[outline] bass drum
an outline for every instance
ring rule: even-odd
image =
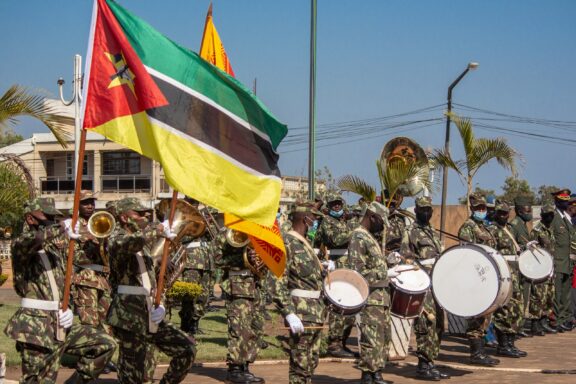
[[[390,278],[391,313],[402,318],[415,318],[419,316],[423,308],[425,297],[430,286],[430,279],[427,273],[421,269],[417,269],[412,265],[400,265],[393,268],[400,273],[397,277]]]
[[[329,273],[324,280],[323,287],[323,292],[329,308],[333,312],[345,315],[353,315],[361,311],[366,304],[369,294],[369,286],[366,280],[356,271],[350,269],[340,268]]]
[[[470,318],[490,314],[503,305],[508,301],[512,290],[511,274],[507,262],[499,252],[488,246],[476,244],[466,244],[451,247],[440,256],[434,265],[432,272],[432,291],[438,304],[448,312],[461,317]]]
[[[546,281],[554,272],[554,264],[552,255],[544,249],[539,247],[531,247],[520,254],[518,261],[520,273],[527,279],[533,283],[540,283]]]

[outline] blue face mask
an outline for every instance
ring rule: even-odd
[[[481,221],[485,219],[487,215],[487,212],[485,211],[474,211],[473,214],[474,218]]]
[[[314,220],[311,227],[308,228],[307,235],[309,238],[313,240],[314,239],[319,226],[319,224],[318,220]]]
[[[276,219],[279,221],[281,217],[281,213],[277,213]]]
[[[343,209],[342,209],[338,211],[329,210],[329,215],[335,218],[340,218],[344,213]]]

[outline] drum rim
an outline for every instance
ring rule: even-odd
[[[500,290],[502,286],[502,281],[503,277],[497,262],[490,256],[489,259],[493,266],[498,275],[497,281],[498,285],[497,293],[492,301],[488,307],[483,311],[477,314],[471,315],[462,315],[451,312],[442,305],[440,301],[437,297],[434,289],[433,278],[438,262],[443,255],[449,251],[455,248],[470,248],[479,250],[483,253],[486,253],[487,251],[484,247],[490,248],[497,253],[500,253],[495,249],[486,245],[470,243],[463,244],[457,244],[450,247],[443,251],[434,264],[430,275],[431,279],[431,283],[430,287],[435,301],[441,308],[454,315],[464,318],[472,318],[485,315],[493,312],[487,312],[494,306],[498,299],[500,295]]]
[[[552,273],[553,275],[554,269],[554,260],[553,256],[549,251],[542,247],[537,247],[546,253],[551,261],[550,265],[551,265],[550,271],[544,276],[537,277],[529,276],[522,271],[522,266],[520,260],[523,256],[528,254],[532,250],[527,249],[519,254],[518,259],[518,269],[521,275],[532,282],[537,283],[547,280]]]
[[[361,310],[362,307],[365,306],[368,300],[370,291],[369,290],[369,285],[367,281],[358,271],[348,268],[338,268],[329,272],[323,280],[322,287],[322,295],[328,300],[330,304],[340,309],[345,310],[354,310],[358,308]],[[344,271],[351,272],[361,279],[365,284],[367,288],[367,294],[365,298],[362,303],[352,306],[344,305],[340,303],[336,303],[326,292],[327,280],[328,276],[337,271]]]

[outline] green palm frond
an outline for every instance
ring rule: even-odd
[[[453,170],[457,172],[461,176],[465,175],[466,165],[465,161],[452,159],[451,155],[446,153],[444,150],[440,150],[436,149],[430,155],[430,161],[432,165],[435,169],[442,168],[448,168]]]
[[[336,184],[342,191],[346,191],[355,193],[363,197],[366,201],[371,202],[375,200],[376,196],[376,191],[373,187],[363,180],[356,176],[350,175],[345,175],[338,180]]]
[[[454,122],[459,132],[461,139],[463,143],[464,152],[468,155],[473,149],[475,145],[475,137],[471,120],[468,118],[463,118],[451,113],[451,118]]]
[[[15,164],[8,161],[0,162],[0,226],[12,226],[14,229],[22,219],[24,204],[30,197],[30,192],[27,183],[20,170]]]
[[[0,130],[12,128],[18,121],[18,117],[23,116],[27,116],[37,119],[47,126],[54,135],[59,143],[66,148],[66,141],[71,138],[70,133],[62,122],[58,120],[54,110],[44,104],[44,97],[38,94],[31,93],[25,88],[18,85],[12,85],[0,98]]]
[[[396,161],[388,162],[384,168],[383,163],[380,159],[376,161],[380,179],[385,189],[389,191],[390,196],[389,203],[393,200],[394,196],[399,193],[403,195],[413,195],[414,193],[409,186],[412,184],[418,184],[430,190],[431,186],[428,177],[429,168],[423,164],[410,161]]]
[[[473,150],[470,154],[468,161],[468,170],[471,176],[472,176],[485,164],[494,158],[502,167],[511,171],[513,175],[516,175],[516,168],[515,159],[520,156],[513,148],[509,146],[504,138],[498,138],[490,139],[482,138],[477,140],[476,141]]]

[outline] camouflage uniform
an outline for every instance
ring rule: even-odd
[[[407,228],[406,218],[400,214],[396,212],[392,212],[388,218],[389,225],[386,230],[386,254],[395,251],[399,251],[403,242],[408,241],[405,237]]]
[[[424,303],[424,310],[416,320],[414,324],[414,329],[416,334],[417,350],[417,355],[423,358],[429,362],[433,362],[438,355],[440,344],[440,336],[443,330],[444,321],[442,310],[437,311],[437,306],[430,290],[426,296]],[[402,254],[414,257],[419,261],[430,259],[435,259],[442,253],[442,246],[438,237],[429,224],[424,225],[416,221],[407,230],[408,234],[402,243],[401,250]],[[431,206],[431,203],[425,198],[419,198],[417,201],[417,206]],[[426,273],[431,273],[432,265],[424,266]]]
[[[326,316],[326,309],[323,299],[299,297],[293,290],[315,291],[319,293],[322,289],[322,269],[318,259],[307,240],[295,232],[291,231],[283,237],[286,245],[287,259],[285,273],[276,281],[275,294],[273,300],[284,318],[291,313],[297,315],[302,321],[305,326],[321,326]],[[298,335],[290,333],[289,348],[290,357],[289,384],[311,384],[313,372],[318,365],[321,340],[321,329],[305,329],[304,333]]]
[[[551,276],[546,282],[543,282],[534,286],[536,289],[532,292],[530,304],[530,315],[534,318],[546,319],[553,308],[554,296],[554,280]],[[541,222],[537,222],[531,232],[531,239],[536,240],[540,246],[548,251],[552,256],[554,253],[554,235],[550,227],[548,227]]]
[[[54,310],[33,309],[23,304],[23,307],[17,310],[8,323],[4,332],[8,336],[16,340],[16,349],[20,354],[22,362],[22,375],[20,383],[56,383],[61,356],[65,353],[79,358],[76,370],[82,380],[87,381],[97,378],[114,353],[117,344],[111,337],[96,328],[79,324],[74,325],[60,338],[56,337],[58,312]],[[11,250],[13,271],[14,289],[20,297],[34,300],[51,301],[55,299],[50,282],[39,251],[44,251],[55,281],[59,298],[63,296],[68,243],[60,226],[41,227],[37,230],[30,228],[13,241]],[[25,212],[41,210],[47,214],[55,214],[53,199],[36,199],[29,203]]]
[[[364,372],[376,373],[384,369],[387,359],[387,348],[390,337],[390,298],[386,288],[388,284],[386,261],[382,254],[381,247],[372,234],[362,226],[358,226],[353,232],[348,249],[348,268],[358,271],[366,280],[370,287],[370,291],[367,304],[360,313],[360,359],[357,367]]]
[[[183,299],[179,313],[181,320],[181,330],[188,333],[193,334],[197,333],[199,321],[205,314],[209,299],[210,292],[210,288],[213,282],[213,278],[212,274],[214,261],[213,259],[214,249],[214,244],[204,238],[200,241],[184,242],[182,243],[188,246],[188,255],[183,272],[179,280],[186,282],[200,284],[202,291],[199,296],[193,299]]]
[[[319,227],[314,240],[315,245],[320,248],[323,246],[330,250],[330,260],[334,261],[336,268],[344,268],[347,262],[347,258],[346,254],[352,231],[351,224],[346,221],[344,215],[340,218],[336,218],[329,215],[325,215]],[[345,346],[346,340],[350,334],[355,322],[354,316],[345,316],[330,312],[328,321],[329,327],[329,332],[328,339],[331,349],[337,350]],[[327,196],[327,202],[338,200],[342,200],[339,195],[335,194]]]
[[[119,342],[120,348],[118,362],[118,379],[120,383],[151,383],[153,379],[150,375],[153,371],[152,367],[154,347],[172,358],[168,369],[160,383],[179,383],[184,379],[194,359],[195,353],[194,340],[165,320],[158,324],[156,332],[149,332],[153,327],[149,318],[156,287],[156,275],[154,261],[150,255],[150,249],[158,235],[156,229],[149,225],[143,230],[131,226],[129,231],[125,228],[117,228],[109,238],[109,246],[111,269],[117,292],[113,299],[106,321],[113,327],[113,331]],[[136,198],[125,198],[117,203],[118,214],[129,210],[140,211],[146,210]],[[150,293],[130,293],[121,289],[149,291],[145,287],[145,280],[150,280]],[[141,271],[140,260],[144,265]]]

